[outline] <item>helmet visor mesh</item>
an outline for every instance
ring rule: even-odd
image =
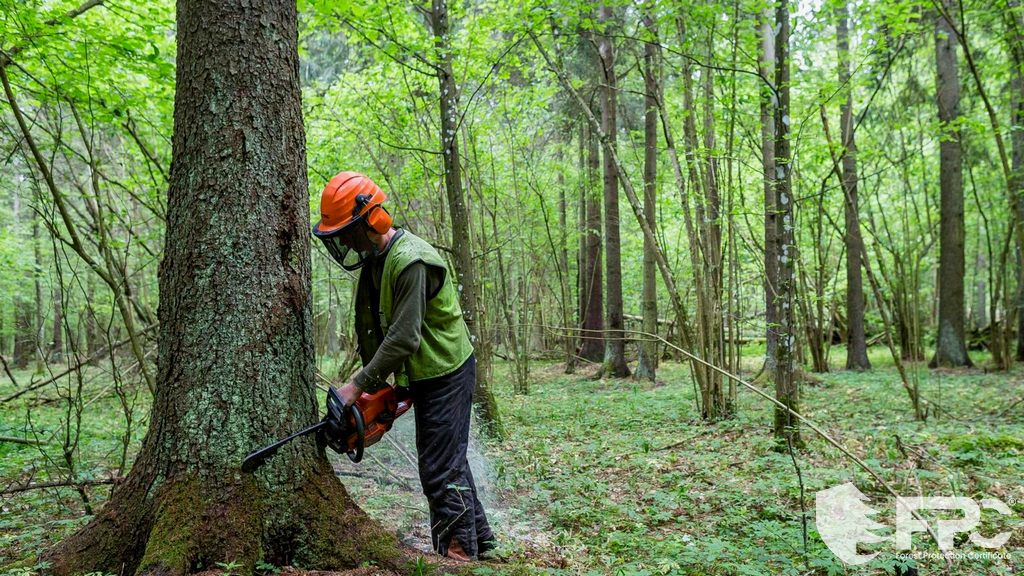
[[[356,250],[349,247],[342,241],[343,235],[339,234],[328,237],[319,237],[330,255],[337,262],[346,270],[351,271],[361,268],[365,263],[368,254]]]

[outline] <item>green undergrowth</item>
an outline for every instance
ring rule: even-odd
[[[863,548],[882,552],[866,566],[846,566],[826,548],[814,525],[815,492],[852,481],[878,512],[872,519],[891,528],[895,521],[893,498],[867,474],[809,429],[801,430],[808,446],[792,455],[772,441],[769,403],[741,387],[736,417],[713,423],[700,422],[687,366],[673,361],[660,366],[656,383],[612,379],[592,380],[587,369],[568,376],[554,362],[534,362],[529,396],[514,395],[508,365],[496,365],[494,387],[509,437],[482,448],[488,507],[510,562],[475,567],[475,574],[630,575],[685,574],[894,574],[902,561],[888,548]],[[931,406],[927,423],[917,422],[886,350],[872,349],[873,372],[834,371],[803,387],[803,413],[860,458],[904,496],[961,496],[1000,499],[1012,508],[1012,517],[985,512],[979,530],[986,537],[1011,529],[1011,540],[993,556],[956,559],[951,574],[1013,574],[1022,570],[1024,499],[1024,404],[1010,405],[1024,395],[1024,369],[992,374],[983,369],[930,371],[922,363],[907,366]],[[63,451],[68,390],[51,387],[0,406],[0,435],[34,439],[38,446],[0,442],[0,487],[68,480]],[[33,556],[88,520],[82,495],[72,488],[47,488],[0,496],[0,568],[0,574],[46,573]],[[422,549],[428,536],[426,510],[411,461],[385,441],[367,451],[374,457],[355,467],[332,459],[353,496],[374,517]],[[74,452],[77,480],[100,480],[118,475],[125,415],[101,369],[92,368],[83,377],[81,437]],[[140,391],[133,406],[134,430],[127,455],[130,463],[147,424],[148,394]],[[90,506],[98,509],[109,494],[108,484],[85,487]],[[392,435],[410,451],[411,420],[399,423]],[[759,364],[758,350],[744,354],[744,374],[751,377]],[[923,573],[935,573],[943,563],[933,557],[914,560]],[[929,540],[915,536],[915,552],[936,552]],[[958,538],[958,553],[986,551]],[[6,396],[15,388],[0,376],[0,395]],[[32,374],[15,373],[23,387]]]
[[[850,481],[871,500],[866,503],[879,512],[870,518],[891,528],[875,533],[889,535],[895,523],[894,498],[851,461],[806,427],[801,431],[808,447],[791,455],[772,441],[772,406],[746,389],[740,389],[737,417],[714,423],[700,422],[687,367],[670,362],[659,369],[657,383],[622,380],[592,380],[583,375],[563,375],[559,365],[540,368],[535,373],[529,396],[499,395],[510,436],[497,453],[496,470],[500,486],[517,497],[526,514],[542,519],[550,540],[549,566],[538,571],[553,574],[895,574],[897,566],[917,565],[926,574],[945,566],[938,557],[898,558],[891,549],[867,547],[882,552],[866,566],[846,566],[827,549],[814,526],[815,492]],[[886,351],[871,350],[876,370],[865,373],[840,371],[817,376],[821,383],[802,386],[804,414],[865,462],[903,496],[960,496],[1001,499],[1014,510],[1011,517],[985,511],[979,530],[985,536],[1012,530],[1011,540],[1001,549],[986,550],[958,540],[957,552],[996,552],[999,556],[955,560],[952,574],[1009,574],[1024,568],[1022,518],[1024,511],[1024,404],[999,414],[1024,393],[1020,368],[1006,374],[965,371],[930,371],[923,365],[908,366],[924,397],[936,404],[926,423],[915,422],[908,398]],[[913,552],[936,553],[933,543],[915,536]],[[754,371],[759,357],[753,354],[744,358],[744,367]],[[807,522],[805,547],[802,515]]]
[[[148,425],[149,397],[144,385],[133,390],[126,385],[123,404],[105,367],[86,367],[79,372],[80,377],[67,378],[0,405],[0,436],[19,438],[35,442],[29,445],[0,440],[0,490],[6,491],[29,485],[75,482],[96,483],[82,487],[82,492],[70,487],[48,487],[0,495],[0,568],[18,561],[27,569],[36,567],[34,559],[43,549],[86,523],[90,517],[86,512],[86,500],[93,511],[98,510],[109,495],[111,479],[126,475]],[[51,372],[35,373],[32,369],[13,372],[21,388],[48,378]],[[0,376],[0,398],[6,398],[17,389],[6,376]],[[126,411],[133,416],[130,432],[127,436]],[[66,448],[72,453],[73,470],[64,456]],[[53,373],[61,371],[64,366],[52,366]],[[129,447],[123,449],[125,439]]]

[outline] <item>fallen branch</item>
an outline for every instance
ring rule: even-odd
[[[38,446],[46,444],[42,441],[36,440],[10,436],[0,436],[0,443],[6,442],[11,443],[26,445]]]
[[[0,494],[7,495],[39,489],[62,487],[70,487],[81,488],[86,486],[103,485],[109,485],[114,484],[122,480],[122,478],[75,481],[62,481],[56,482],[34,483],[8,488],[0,491]]]

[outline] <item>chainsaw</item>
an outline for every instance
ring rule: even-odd
[[[362,393],[354,404],[346,407],[336,388],[329,386],[327,394],[327,413],[321,421],[251,453],[244,459],[241,468],[243,472],[251,473],[260,467],[284,445],[298,438],[315,433],[319,444],[325,445],[340,454],[346,454],[352,462],[357,463],[362,460],[365,448],[377,443],[392,426],[393,422],[412,407],[412,400],[406,388],[386,385],[374,393]]]

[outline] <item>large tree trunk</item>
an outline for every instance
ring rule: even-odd
[[[764,224],[765,253],[764,257],[765,277],[764,282],[766,337],[765,372],[770,375],[775,372],[775,355],[777,340],[777,333],[775,326],[778,320],[778,309],[776,303],[776,292],[778,284],[778,257],[776,251],[776,219],[775,182],[776,178],[775,153],[775,132],[774,119],[777,97],[772,85],[762,84],[760,103],[762,161],[765,213]],[[759,14],[758,22],[760,45],[759,70],[764,82],[774,82],[775,58],[775,36],[771,9],[767,8]]]
[[[463,191],[458,136],[460,120],[458,101],[458,88],[453,72],[447,6],[447,0],[432,0],[431,25],[438,60],[436,68],[439,84],[442,157],[445,183],[452,228],[452,246],[454,254],[457,282],[463,315],[471,334],[478,361],[476,388],[473,397],[480,422],[489,433],[499,437],[503,435],[496,402],[488,386],[486,375],[490,373],[490,354],[487,342],[483,339],[477,319],[478,310],[476,273],[472,259],[472,238],[465,195]]]
[[[603,311],[603,266],[601,245],[602,211],[595,183],[600,161],[598,138],[588,126],[586,131],[587,151],[587,173],[583,195],[585,218],[582,242],[583,246],[584,264],[580,271],[580,288],[582,331],[582,342],[579,355],[586,360],[597,362],[603,358],[604,350],[604,342],[602,331],[604,326]]]
[[[781,0],[776,10],[776,27],[778,31],[775,40],[776,61],[775,82],[778,92],[778,105],[775,115],[776,207],[776,235],[778,282],[776,295],[779,315],[776,331],[775,369],[774,376],[776,399],[794,412],[799,412],[799,384],[794,357],[797,348],[794,298],[795,292],[794,270],[797,253],[795,242],[795,204],[792,194],[792,163],[789,131],[791,126],[790,109],[790,83],[789,42],[790,26],[788,0]],[[795,447],[802,446],[798,420],[787,410],[776,406],[774,414],[774,434],[776,439],[790,443]]]
[[[659,47],[653,42],[646,42],[644,49],[645,112],[644,121],[644,215],[652,230],[656,224],[656,199],[658,109],[657,95],[658,89]],[[643,333],[656,334],[658,330],[657,319],[657,294],[655,249],[645,237],[643,262],[642,315]],[[655,380],[658,361],[658,341],[646,336],[641,338],[640,353],[635,375],[639,379]],[[644,18],[645,24],[657,36],[656,25],[651,15],[647,14]]]
[[[960,132],[956,122],[959,116],[959,99],[960,91],[957,67],[956,39],[950,23],[940,15],[935,17],[935,29],[938,116],[943,134],[940,143],[940,255],[938,285],[939,300],[938,329],[935,354],[928,366],[973,366],[966,350],[964,332],[964,286],[965,252],[964,208]],[[954,9],[948,0],[944,0],[947,10]]]
[[[838,69],[839,85],[846,88],[846,98],[841,107],[842,158],[845,217],[846,268],[847,282],[846,307],[848,323],[846,369],[866,370],[871,368],[867,353],[865,330],[865,302],[861,271],[862,240],[859,221],[858,184],[854,120],[852,112],[853,100],[849,56],[849,7],[845,2],[837,11],[837,45],[839,61]]]
[[[113,489],[110,501],[89,524],[45,554],[54,573],[185,574],[229,561],[241,563],[240,571],[250,572],[257,560],[323,569],[353,567],[370,560],[392,567],[399,563],[397,540],[361,512],[335,477],[323,451],[311,437],[292,443],[257,474],[241,474],[239,464],[249,450],[317,420],[319,395],[314,387],[308,196],[298,73],[296,4],[289,0],[245,1],[179,0],[177,10],[178,45],[172,168],[168,201],[165,253],[160,276],[158,380],[149,430],[130,475]]]
[[[606,330],[605,353],[601,374],[624,378],[630,374],[625,358],[625,343],[621,259],[618,183],[618,171],[614,158],[606,151],[603,156],[606,287]],[[602,67],[601,113],[602,129],[609,141],[609,146],[614,150],[616,146],[617,120],[617,89],[615,71],[615,53],[614,44],[607,32],[599,36],[599,51]],[[600,20],[607,25],[612,25],[612,9],[604,3],[600,9]]]

